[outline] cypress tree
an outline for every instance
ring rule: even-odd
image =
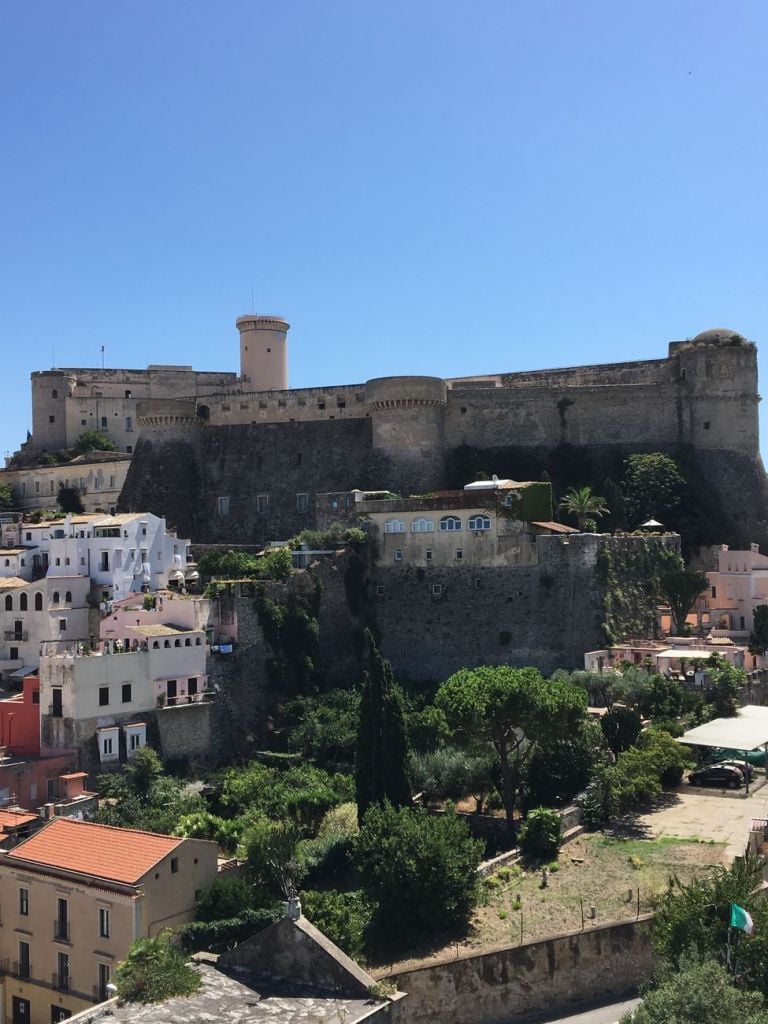
[[[395,807],[408,806],[412,800],[407,770],[408,745],[402,697],[393,677],[390,663],[381,656],[370,632],[366,630],[365,636],[369,653],[369,670],[365,675],[361,701],[356,760],[356,793],[359,821],[363,820],[365,813],[372,804],[388,801]]]

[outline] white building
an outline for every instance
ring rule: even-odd
[[[749,550],[730,550],[727,545],[721,545],[717,551],[718,569],[707,573],[708,590],[704,596],[711,629],[715,636],[727,636],[741,642],[747,639],[754,625],[754,609],[759,605],[768,603],[768,556],[759,553],[759,545],[752,543]]]

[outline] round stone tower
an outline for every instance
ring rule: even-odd
[[[373,449],[386,458],[389,485],[407,493],[428,491],[444,486],[444,414],[447,401],[447,386],[442,378],[423,376],[398,376],[370,379],[365,386],[366,400],[371,419]]]
[[[236,326],[240,334],[240,351],[241,387],[247,391],[286,390],[288,386],[287,353],[287,333],[291,325],[280,317],[249,314],[237,317]]]
[[[722,328],[715,328],[700,333],[690,341],[672,345],[670,354],[679,358],[679,383],[681,395],[681,439],[701,449],[731,450],[750,456],[757,456],[759,443],[757,373],[757,353],[755,345],[733,330]]]

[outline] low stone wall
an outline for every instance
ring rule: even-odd
[[[211,721],[212,703],[199,703],[165,708],[155,714],[163,760],[191,757],[204,757],[209,754],[211,747]]]
[[[580,932],[559,935],[549,939],[433,963],[413,969],[396,970],[385,975],[408,995],[399,1006],[398,1023],[403,1024],[510,1024],[534,1013],[563,1010],[593,1000],[623,996],[634,991],[652,974],[654,967],[650,941],[651,915],[643,915],[636,921],[605,925]]]

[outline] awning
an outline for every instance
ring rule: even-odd
[[[177,569],[169,573],[169,581],[171,580],[180,582],[184,582],[184,573],[180,570]]]
[[[735,717],[717,719],[688,731],[676,742],[693,746],[714,747],[742,751],[755,750],[768,744],[768,707],[748,706],[741,709]]]
[[[38,670],[37,666],[23,666],[10,674],[10,679],[20,680],[30,675],[36,674]]]
[[[188,581],[195,581],[199,579],[200,575],[197,570],[193,570],[186,573],[185,578]]]
[[[710,659],[713,655],[720,652],[708,650],[693,650],[687,649],[683,650],[669,649],[660,652],[654,656],[658,659],[674,659],[705,660]]]

